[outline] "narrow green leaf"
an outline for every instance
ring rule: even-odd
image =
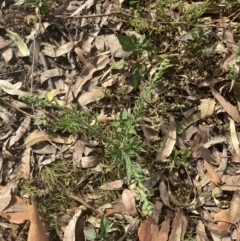
[[[23,40],[18,34],[7,29],[6,28],[7,34],[7,36],[14,41],[20,51],[24,57],[29,56],[30,54],[30,52],[27,46]]]
[[[100,230],[101,230],[100,234],[102,238],[106,237],[110,230],[110,225],[108,221],[104,216],[101,220],[100,225]]]

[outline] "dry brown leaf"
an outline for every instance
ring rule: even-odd
[[[30,226],[28,234],[28,238],[27,241],[47,241],[49,240],[45,233],[45,230],[41,222],[41,221],[36,204],[34,196],[31,196],[30,200],[28,204],[29,215],[30,219]]]
[[[74,42],[71,41],[67,43],[63,45],[62,45],[58,48],[57,48],[56,52],[56,56],[54,57],[58,57],[61,56],[70,52],[74,46]]]
[[[240,189],[237,189],[234,193],[232,199],[230,203],[229,214],[230,221],[235,224],[239,222],[240,220],[240,209],[239,211],[240,203]]]
[[[127,214],[134,216],[138,215],[137,214],[135,199],[134,195],[133,194],[130,190],[125,189],[122,194],[122,202],[124,206],[126,211],[127,211]]]
[[[39,43],[36,39],[35,37],[34,39],[30,45],[29,49],[31,54],[31,61],[32,65],[31,70],[31,74],[36,70],[39,62],[39,57],[40,47]]]
[[[224,28],[223,31],[223,38],[225,41],[227,48],[228,48],[233,52],[237,53],[239,48],[239,45],[234,41],[233,34],[229,29]]]
[[[13,57],[13,53],[12,48],[8,47],[10,48],[8,48],[2,52],[2,57],[4,58],[5,62],[9,62]]]
[[[12,182],[13,183],[8,183],[5,187],[1,188],[0,193],[0,211],[2,211],[7,208],[11,201],[12,197],[12,190],[16,185],[16,184]]]
[[[47,142],[42,142],[35,144],[32,149],[34,153],[46,155],[44,154],[56,154],[56,147],[52,145],[51,145]]]
[[[0,49],[2,49],[6,47],[11,43],[14,41],[10,40],[5,40],[4,38],[0,37]]]
[[[195,113],[197,114],[194,114],[188,117],[183,119],[183,120],[179,122],[179,126],[180,125],[182,130],[184,130],[188,127],[201,119],[201,114],[199,113]]]
[[[231,159],[232,163],[237,163],[235,164],[240,163],[240,156],[232,156]]]
[[[184,236],[188,222],[188,218],[184,215],[182,210],[180,209],[179,208],[178,212],[175,217],[172,226],[172,231],[169,238],[169,241],[178,240],[184,240]]]
[[[53,58],[55,58],[61,56],[70,52],[74,46],[74,43],[73,42],[69,42],[61,46],[56,49],[54,45],[46,44],[44,44],[44,49],[43,47],[42,52],[45,54],[43,55],[49,56]]]
[[[100,159],[99,156],[85,156],[87,157],[82,157],[81,160],[81,164],[82,168],[90,168],[94,167],[98,164]]]
[[[141,223],[140,228],[139,226],[138,233],[139,241],[156,241],[160,240],[159,237],[159,229],[157,224],[152,223],[151,217],[148,217],[146,221]]]
[[[140,125],[143,132],[144,137],[148,140],[151,140],[156,141],[160,139],[158,135],[159,135],[159,130],[154,129],[153,127],[144,123],[143,123]]]
[[[162,180],[159,185],[160,196],[163,203],[168,206],[170,207],[169,195],[168,192],[167,187],[164,182],[163,180]]]
[[[124,184],[123,180],[118,180],[104,184],[99,187],[99,189],[104,190],[117,190],[122,189],[123,184]]]
[[[208,241],[209,239],[206,234],[205,229],[205,227],[202,221],[201,220],[199,221],[198,222],[196,229],[196,241]]]
[[[84,152],[85,146],[85,145],[82,141],[78,140],[77,140],[74,145],[73,159],[73,163],[78,166],[80,165],[80,162]]]
[[[21,161],[21,174],[23,178],[27,180],[28,179],[30,178],[30,162],[31,152],[32,148],[31,147],[27,147],[22,154]]]
[[[210,86],[211,91],[213,95],[217,100],[223,108],[235,122],[239,123],[240,121],[240,115],[237,109],[231,104],[227,101],[217,92],[213,86]]]
[[[240,189],[240,185],[229,185],[225,184],[221,186],[221,188],[220,186],[221,190],[226,191],[235,191],[239,189]]]
[[[95,39],[95,43],[96,47],[100,52],[104,52],[108,50],[110,50],[111,53],[113,57],[124,59],[128,57],[132,53],[130,52],[123,51],[122,47],[116,35],[114,34],[108,34],[106,35],[101,35],[96,37]]]
[[[104,68],[110,62],[109,57],[108,55],[102,55],[98,56],[94,59],[92,61],[83,71],[76,81],[75,85],[72,88],[73,93],[76,98],[77,96],[82,89],[83,85],[92,78],[93,73]]]
[[[64,73],[62,69],[56,68],[55,69],[51,69],[43,71],[40,78],[41,80],[41,84],[45,83],[43,82],[47,80],[48,80],[48,79],[53,77],[62,76]]]
[[[156,161],[163,160],[163,159],[168,157],[171,153],[175,145],[176,141],[177,134],[176,133],[176,126],[175,121],[173,116],[170,116],[169,119],[169,129],[167,134],[165,138],[164,139],[161,149],[159,150],[157,154]]]
[[[30,134],[29,134],[25,140],[24,145],[27,147],[29,147],[39,142],[43,141],[47,141],[52,140],[50,141],[58,143],[63,144],[71,144],[76,139],[71,135],[68,137],[64,137],[54,133],[47,134],[37,129]]]
[[[209,87],[211,84],[214,85],[217,83],[224,81],[226,81],[226,77],[217,77],[209,80],[205,80],[199,83],[201,84],[198,85],[198,89],[199,88]]]
[[[230,222],[229,209],[224,209],[220,211],[214,215],[214,222],[217,222],[218,223],[217,230],[222,230],[220,231],[227,230],[228,230],[231,225]]]
[[[221,184],[221,180],[217,173],[211,165],[205,160],[204,161],[204,165],[212,182],[216,185],[220,185]]]
[[[84,106],[88,104],[96,101],[99,100],[104,97],[104,93],[103,90],[102,90],[98,88],[94,88],[96,89],[91,89],[91,90],[80,95],[79,99],[78,97],[78,102],[80,106]]]
[[[8,206],[1,214],[1,216],[8,220],[9,222],[17,224],[21,224],[25,222],[27,220],[29,220],[29,214],[27,205],[26,201],[18,197],[19,196],[12,195],[11,201],[10,202]]]
[[[82,52],[81,48],[77,47],[75,47],[74,50],[76,54],[77,54],[79,58],[83,63],[85,66],[87,64],[86,60],[83,54],[83,50]]]
[[[240,155],[240,150],[239,145],[240,145],[237,135],[234,121],[230,118],[230,129],[231,141],[233,146],[235,150],[235,154],[238,155]]]
[[[16,143],[16,142],[20,140],[20,139],[26,132],[30,125],[31,119],[30,117],[26,117],[19,127],[15,134],[16,135],[13,135],[9,141],[9,147],[10,147]]]
[[[166,218],[162,224],[161,227],[160,232],[159,230],[158,240],[165,241],[169,240],[168,239],[170,228],[170,222],[171,218],[170,220],[171,215],[170,212],[167,212]]]
[[[87,9],[93,5],[94,3],[94,1],[92,0],[88,0],[83,3],[85,4],[81,4],[81,5],[77,10],[72,13],[70,17],[72,17],[76,15],[82,11],[83,9]]]
[[[64,234],[63,241],[75,241],[76,239],[76,234],[78,235],[77,240],[81,241],[85,241],[84,232],[83,234],[84,225],[84,221],[82,213],[82,210],[77,210],[74,215],[68,224],[64,232]]]
[[[201,119],[203,119],[211,116],[214,112],[215,105],[216,103],[214,99],[201,99],[200,101],[201,103],[199,107],[201,115]]]
[[[19,96],[28,95],[29,93],[19,90],[19,87],[20,89],[22,83],[20,82],[19,82],[15,84],[11,84],[9,81],[5,80],[0,80],[0,88],[5,92],[10,95],[15,95]]]
[[[240,110],[240,83],[234,82],[233,87],[232,85],[232,90],[234,94],[238,107],[238,110]],[[230,83],[225,86],[231,88],[231,83]]]

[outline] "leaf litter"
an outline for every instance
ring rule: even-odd
[[[0,106],[2,155],[0,162],[1,183],[5,186],[0,192],[1,222],[7,220],[11,224],[8,233],[23,240],[24,233],[16,231],[14,224],[20,225],[30,218],[29,240],[119,240],[126,238],[144,240],[216,240],[223,237],[239,240],[239,155],[239,85],[238,81],[239,61],[236,25],[237,13],[229,9],[225,3],[189,3],[182,8],[179,3],[170,4],[166,1],[162,2],[164,18],[160,17],[158,10],[150,14],[139,2],[137,17],[122,1],[117,3],[87,1],[83,4],[63,0],[58,7],[49,2],[51,13],[40,20],[33,8],[26,8],[26,3],[12,5],[6,1],[2,4],[0,22],[8,35],[1,34],[0,42],[1,56]],[[67,113],[52,112],[55,102],[71,111],[72,106],[81,112],[83,121],[85,115],[94,116],[89,122],[88,131],[98,127],[110,139],[117,133],[122,133],[126,128],[117,122],[118,117],[126,121],[121,113],[124,107],[129,115],[140,95],[146,88],[149,78],[160,59],[155,56],[151,62],[151,55],[157,40],[157,55],[170,58],[170,70],[165,73],[160,84],[151,89],[151,98],[143,103],[146,109],[141,120],[131,131],[140,139],[145,152],[137,156],[135,161],[143,166],[147,179],[144,185],[150,191],[153,213],[148,215],[141,210],[143,193],[135,187],[136,183],[128,183],[120,168],[116,173],[113,165],[108,164],[108,145],[106,139],[102,142],[83,129],[73,126],[65,119],[54,131],[51,127],[59,117],[68,117]],[[22,97],[34,94],[39,96],[38,105],[24,103]],[[35,194],[42,216],[46,221],[46,228],[42,226],[36,206],[31,194]],[[145,73],[133,68],[135,59],[148,67]],[[131,36],[131,42],[126,46],[120,44],[123,35]],[[227,10],[220,20],[217,15],[224,5]],[[149,50],[140,33],[144,33],[151,45]],[[20,197],[16,196],[10,185],[17,181],[17,193]],[[58,129],[67,121],[69,129],[62,131]],[[25,198],[30,196],[31,204],[27,211]],[[26,19],[31,19],[33,15],[37,18],[31,25]],[[116,7],[124,9],[117,14],[113,11]],[[158,31],[154,26],[161,26],[161,39]],[[41,105],[46,99],[53,105]],[[12,16],[19,20],[17,25],[13,20]],[[19,14],[13,11],[16,6]],[[127,26],[134,30],[130,33]],[[80,200],[81,206],[75,205]],[[53,21],[59,18],[61,22]]]

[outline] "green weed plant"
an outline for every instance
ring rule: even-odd
[[[30,95],[21,97],[22,100],[30,104],[35,104],[41,107],[46,107],[51,108],[54,112],[55,120],[52,122],[53,130],[57,132],[62,132],[77,133],[81,131],[88,135],[101,141],[105,146],[105,150],[106,156],[109,161],[108,165],[119,170],[119,173],[126,173],[127,184],[132,185],[140,192],[140,202],[143,213],[147,214],[151,212],[152,206],[148,198],[150,194],[143,184],[148,178],[143,168],[136,160],[139,155],[145,151],[141,146],[141,141],[135,129],[139,124],[145,111],[144,105],[151,95],[151,91],[161,80],[162,75],[168,67],[168,61],[164,60],[156,71],[149,79],[146,87],[141,94],[135,105],[130,113],[125,109],[122,109],[119,115],[116,116],[110,127],[111,131],[111,135],[104,135],[96,119],[94,127],[90,124],[93,119],[87,112],[79,111],[72,107],[63,107],[57,104],[57,102],[51,102],[48,100],[43,100],[36,96]]]

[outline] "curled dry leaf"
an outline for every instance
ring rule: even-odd
[[[81,210],[77,210],[74,215],[68,224],[64,232],[64,234],[63,241],[75,241],[76,235],[75,237],[76,230],[77,228],[79,229],[78,232],[79,237],[78,238],[79,241],[85,241],[84,232],[83,234],[84,225],[84,221],[83,217],[82,212]],[[78,222],[79,225],[77,226],[79,227],[76,227]],[[80,218],[80,224],[78,221]]]
[[[16,143],[16,142],[20,140],[20,139],[26,132],[30,125],[31,118],[30,117],[26,117],[22,123],[19,127],[15,134],[16,135],[13,135],[9,141],[9,147],[10,147]]]
[[[65,137],[58,135],[54,133],[45,134],[44,132],[37,129],[30,134],[29,134],[25,140],[24,145],[27,147],[29,147],[39,142],[44,141],[50,141],[62,144],[72,144],[75,139],[71,134],[69,137]]]
[[[47,241],[49,240],[45,233],[45,230],[41,222],[41,221],[36,204],[34,196],[31,196],[30,200],[28,204],[29,215],[30,219],[30,226],[28,236],[28,240],[26,241]]]
[[[15,95],[19,96],[28,95],[28,93],[20,90],[18,89],[22,86],[18,85],[23,83],[19,82],[15,84],[11,84],[9,81],[5,80],[0,80],[0,88],[6,93],[10,95]]]
[[[228,208],[229,206],[229,201],[227,200],[222,200],[223,195],[223,191],[218,187],[215,187],[212,191],[212,196],[216,205],[218,206],[216,207],[224,208]]]
[[[211,180],[215,185],[219,185],[221,184],[221,180],[217,173],[211,165],[205,160],[204,161],[204,165],[208,173]]]
[[[32,148],[31,147],[27,147],[22,154],[21,161],[21,174],[24,179],[29,179],[30,177],[30,162],[31,152]]]
[[[171,153],[173,149],[174,145],[175,146],[177,134],[176,133],[176,126],[175,121],[173,116],[170,116],[169,119],[169,129],[167,134],[165,138],[164,139],[161,149],[158,151],[157,155],[156,160],[161,160],[168,157]]]

